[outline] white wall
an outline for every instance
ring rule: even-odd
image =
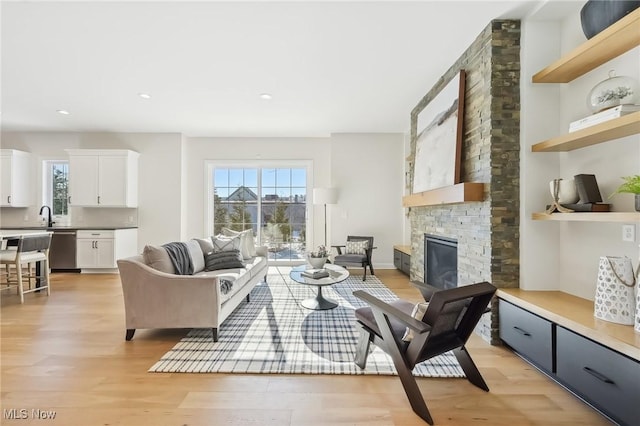
[[[618,75],[631,75],[640,80],[638,61],[640,49],[636,48],[567,84],[531,84],[532,75],[586,40],[580,27],[579,14],[575,14],[561,22],[527,20],[523,22],[522,50],[521,173],[521,287],[528,290],[556,289],[592,300],[594,298],[599,256],[629,256],[636,266],[639,258],[638,242],[622,242],[621,237],[622,223],[535,222],[531,220],[531,212],[544,211],[544,206],[551,201],[548,185],[553,178],[570,178],[579,173],[595,174],[603,197],[603,202],[612,203],[614,211],[633,211],[633,196],[628,194],[607,198],[622,181],[620,177],[640,173],[640,136],[636,135],[564,153],[531,153],[531,144],[566,133],[570,122],[589,115],[586,99],[591,88],[606,78],[610,69],[615,69]],[[639,227],[635,223],[637,236]]]
[[[375,235],[377,248],[374,257],[374,266],[384,268],[393,268],[392,246],[402,242],[403,232],[402,224],[401,191],[403,179],[403,136],[399,134],[340,134],[325,138],[190,138],[185,142],[188,195],[187,200],[188,207],[186,236],[203,236],[206,231],[205,216],[206,212],[205,195],[205,162],[222,160],[239,161],[306,160],[312,163],[312,181],[310,187],[337,187],[339,194],[338,204],[327,206],[329,244],[340,244],[344,242],[347,234]],[[309,205],[314,210],[310,222],[313,231],[308,234],[310,248],[323,243],[324,237],[323,205]]]
[[[187,180],[188,192],[187,203],[189,207],[187,214],[187,236],[201,236],[206,235],[205,215],[206,211],[205,195],[206,161],[265,161],[266,165],[271,160],[310,160],[313,164],[313,181],[310,186],[330,186],[330,147],[328,138],[191,138],[186,142],[187,162]],[[309,233],[308,238],[318,237],[317,241],[318,245],[323,239],[322,234],[318,233],[319,228],[315,227],[315,233]],[[318,206],[314,206],[316,217],[321,214]]]
[[[139,251],[146,243],[157,244],[180,239],[181,219],[181,134],[128,134],[94,133],[59,133],[35,132],[33,133],[2,133],[2,147],[18,149],[33,153],[33,178],[36,183],[35,206],[25,209],[2,208],[2,225],[9,226],[37,225],[42,189],[41,164],[44,159],[68,159],[65,149],[73,148],[96,149],[129,149],[140,153],[139,164],[139,209],[104,209],[74,208],[72,222],[76,226],[128,225],[128,218],[133,215],[139,226]],[[29,217],[28,221],[24,221],[24,215]]]
[[[331,213],[332,224],[331,241],[346,241],[346,235],[371,235],[375,238],[374,242],[377,247],[373,256],[374,266],[380,268],[393,268],[393,245],[402,244],[405,237],[403,224],[405,219],[402,204],[404,177],[404,136],[400,134],[333,134],[331,140],[331,165],[333,184],[340,190],[338,205],[332,206]]]
[[[205,220],[205,162],[210,160],[309,160],[313,166],[311,187],[337,187],[339,191],[339,204],[328,206],[328,223],[329,243],[342,244],[348,234],[375,235],[377,248],[374,257],[374,266],[384,268],[393,268],[392,245],[403,243],[403,210],[401,206],[404,154],[402,134],[340,134],[325,138],[190,138],[177,134],[36,133],[3,133],[2,147],[18,149],[33,153],[34,183],[41,181],[41,162],[45,159],[67,159],[66,148],[130,149],[140,153],[139,164],[139,209],[98,209],[76,208],[73,212],[72,224],[80,226],[128,225],[128,218],[133,215],[139,227],[139,252],[147,244],[157,244],[206,235]],[[2,224],[6,226],[37,225],[40,202],[26,209],[2,208]],[[311,205],[313,214],[311,220],[310,247],[322,244],[324,239],[323,205]],[[36,199],[40,200],[42,188],[38,183]],[[23,221],[25,213],[30,217],[28,222]]]

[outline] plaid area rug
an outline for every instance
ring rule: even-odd
[[[323,289],[324,296],[339,302],[339,307],[330,310],[314,311],[300,306],[299,302],[315,296],[315,288],[295,283],[289,277],[290,267],[271,267],[267,285],[261,282],[253,289],[250,303],[243,302],[225,321],[219,329],[219,342],[213,342],[211,329],[194,329],[150,368],[149,372],[220,373],[259,373],[352,374],[393,375],[397,374],[390,357],[374,345],[367,361],[367,368],[363,371],[353,362],[358,336],[355,321],[354,309],[367,305],[352,295],[353,291],[361,289],[385,301],[396,300],[396,296],[374,276],[368,276],[364,283],[360,277],[350,277],[345,281]],[[465,377],[453,354],[447,353],[416,366],[413,375],[425,377]]]

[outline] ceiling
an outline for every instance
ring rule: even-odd
[[[313,2],[294,1],[223,2],[54,2],[3,1],[1,12],[1,123],[3,131],[175,132],[191,136],[282,136],[322,136],[343,132],[408,132],[410,111],[493,18],[519,18],[545,1],[509,1]],[[263,92],[273,95],[271,101],[260,98]],[[152,96],[148,100],[140,97],[141,92]],[[63,116],[58,110],[70,112]]]

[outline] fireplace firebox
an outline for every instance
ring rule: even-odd
[[[430,285],[440,289],[446,289],[458,287],[457,254],[457,240],[449,238],[428,234],[424,234],[424,272],[425,282]]]

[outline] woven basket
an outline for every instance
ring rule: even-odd
[[[597,284],[594,304],[595,310],[594,314],[596,318],[616,323],[628,325],[633,325],[635,320],[636,305],[635,288],[635,278],[631,261],[628,257],[624,257],[600,256]]]

